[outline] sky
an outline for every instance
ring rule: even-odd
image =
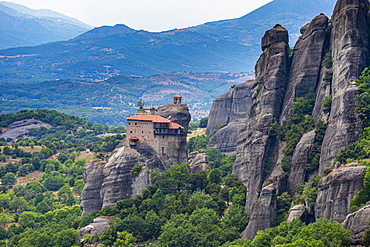
[[[130,27],[138,30],[143,29],[149,31],[161,31],[198,25],[206,22],[240,17],[271,1],[272,0],[168,0],[6,0],[4,1],[20,4],[35,9],[49,9],[80,20],[95,27],[106,25],[124,24]]]

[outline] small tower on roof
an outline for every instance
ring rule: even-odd
[[[174,104],[181,104],[182,96],[178,95],[176,95],[172,98],[174,98]]]

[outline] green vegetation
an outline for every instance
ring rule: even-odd
[[[296,218],[291,222],[284,222],[276,227],[257,232],[257,236],[252,241],[246,240],[237,240],[234,242],[228,243],[222,246],[223,247],[231,246],[244,247],[254,247],[269,246],[290,247],[313,246],[319,246],[342,247],[351,245],[350,233],[340,226],[339,222],[331,222],[325,218],[321,218],[317,222],[306,225]]]
[[[326,113],[330,113],[331,109],[332,101],[332,95],[329,96],[324,98],[323,103],[322,101],[323,108],[323,112]]]
[[[369,201],[370,201],[370,162],[366,161],[368,162],[363,162],[362,165],[367,165],[366,174],[363,181],[364,188],[358,192],[358,194],[352,199],[350,205],[352,213],[353,212],[359,210],[357,209],[363,206]]]
[[[208,124],[208,117],[205,117],[201,119],[199,124],[199,128],[206,128]]]
[[[311,206],[315,203],[318,193],[318,188],[317,190],[319,179],[320,181],[321,176],[316,176],[307,182],[303,184],[297,184],[296,187],[297,196],[296,194],[294,203],[295,205],[299,204],[303,204],[307,202],[309,202]]]
[[[367,158],[370,152],[369,148],[370,142],[370,107],[370,68],[365,68],[361,75],[358,83],[358,87],[361,93],[357,96],[356,103],[356,109],[358,114],[362,121],[365,128],[363,132],[358,141],[354,143],[347,146],[346,148],[342,149],[338,156],[336,158],[335,162],[339,162],[342,164],[344,164],[352,161]]]
[[[304,134],[314,129],[315,129],[316,134],[314,146],[309,155],[309,160],[306,168],[307,172],[311,172],[317,168],[320,156],[321,146],[325,132],[326,126],[322,121],[319,121],[315,124],[312,116],[311,115],[314,106],[315,100],[315,94],[310,94],[305,98],[296,98],[295,102],[293,103],[294,115],[291,122],[289,122],[283,125],[280,125],[276,122],[271,125],[271,134],[279,140],[286,143],[286,146],[283,150],[284,156],[282,160],[282,167],[285,172],[289,173],[290,169],[291,161],[292,156],[296,146]]]
[[[111,216],[115,218],[110,227],[99,236],[100,240],[107,246],[112,246],[119,238],[119,232],[131,233],[136,243],[151,241],[153,246],[218,246],[238,238],[240,233],[245,227],[248,221],[248,217],[244,212],[246,187],[240,183],[235,175],[229,175],[224,177],[218,168],[193,174],[190,171],[187,163],[172,165],[169,171],[162,172],[152,172],[153,185],[147,187],[140,196],[119,201],[116,206],[105,208],[98,212],[89,214],[80,220],[85,224],[89,224],[84,218],[91,219],[99,215]]]

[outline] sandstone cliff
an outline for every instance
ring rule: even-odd
[[[246,204],[246,212],[250,214],[251,219],[242,236],[253,239],[257,230],[273,226],[269,217],[276,217],[276,203],[271,202],[262,207],[259,203],[262,198],[267,198],[261,186],[271,183],[276,197],[286,190],[293,197],[296,193],[296,185],[307,182],[311,178],[321,174],[327,168],[335,168],[334,160],[341,150],[356,141],[363,130],[363,126],[357,114],[355,103],[358,90],[356,84],[361,72],[368,64],[369,49],[368,32],[368,0],[338,0],[333,14],[331,26],[326,15],[320,14],[301,29],[302,36],[298,39],[291,57],[287,54],[288,45],[287,31],[278,25],[274,29],[267,31],[262,40],[263,52],[255,67],[256,78],[251,86],[255,99],[239,136],[237,146],[237,157],[232,170],[247,187]],[[349,212],[349,204],[351,200],[363,186],[365,168],[360,166],[337,169],[319,181],[318,196],[314,206],[308,204],[308,210],[303,210],[302,205],[296,208],[296,213],[290,217],[310,221],[314,214],[316,218],[325,217],[342,223]],[[273,122],[278,122],[281,126],[291,122],[294,115],[294,103],[297,97],[308,97],[309,93],[316,94],[315,101],[311,115],[315,122],[321,120],[329,124],[325,132],[325,127],[305,133],[297,141],[290,154],[284,153],[289,143],[282,142],[271,136],[270,127]],[[282,170],[283,159],[290,168]],[[317,164],[319,159],[319,165],[306,168],[307,164]],[[309,163],[315,158],[315,163]]]
[[[304,97],[308,94],[315,93],[320,77],[322,59],[322,55],[326,38],[326,30],[328,26],[328,18],[324,15],[320,15],[315,17],[310,24],[301,30],[302,34],[299,38],[293,50],[293,59],[290,71],[289,80],[280,121],[282,124],[291,120],[294,114],[293,107],[293,103],[296,97]]]
[[[364,234],[365,230],[370,228],[369,224],[370,220],[370,204],[368,203],[367,205],[361,208],[357,211],[348,215],[347,216],[345,220],[342,224],[342,226],[351,232],[352,244],[354,245],[358,245],[362,244],[362,237]]]
[[[256,79],[253,86],[257,98],[251,107],[249,117],[239,136],[237,150],[237,157],[232,170],[247,187],[247,191],[246,212],[251,214],[253,206],[256,201],[263,182],[263,169],[266,155],[268,151],[270,143],[269,141],[270,127],[274,120],[279,118],[284,97],[287,80],[288,60],[288,33],[285,28],[278,26],[273,29],[267,31],[262,40],[262,48],[263,52],[256,65]]]
[[[350,167],[340,168],[336,170],[327,176],[320,179],[318,189],[318,196],[315,205],[315,215],[316,219],[324,217],[330,220],[341,222],[343,222],[345,218],[350,212],[350,202],[353,197],[363,188],[363,181],[366,171],[367,166],[356,166],[354,167]]]
[[[235,154],[236,153],[237,143],[238,137],[242,128],[244,127],[246,120],[246,118],[238,118],[240,119],[236,119],[229,123],[224,127],[217,131],[210,139],[207,145],[207,148],[211,148],[211,147],[215,148],[219,150],[223,153],[229,155]]]
[[[217,129],[220,124],[227,125],[234,120],[247,117],[252,101],[251,81],[247,81],[236,86],[232,88],[227,92],[218,97],[213,101],[211,110],[210,110],[208,123],[206,131],[206,135],[208,135],[213,131]]]
[[[333,66],[332,97],[333,97],[331,110],[329,120],[329,125],[326,131],[321,154],[320,167],[320,173],[326,168],[331,167],[336,155],[346,146],[356,141],[363,128],[360,120],[355,109],[355,100],[358,93],[357,87],[355,81],[359,79],[361,71],[366,67],[369,54],[368,29],[368,1],[364,0],[339,0],[335,7],[332,18],[331,46]]]

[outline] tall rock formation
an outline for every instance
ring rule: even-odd
[[[356,141],[363,130],[363,126],[357,114],[355,102],[358,91],[356,84],[361,72],[368,64],[369,49],[368,32],[368,18],[369,0],[338,0],[332,19],[332,25],[328,26],[328,18],[321,14],[317,16],[308,24],[301,29],[302,36],[298,40],[295,46],[290,66],[287,51],[287,31],[277,25],[274,29],[267,31],[262,40],[262,54],[256,65],[256,79],[252,86],[255,98],[244,126],[239,135],[237,146],[237,157],[232,170],[247,187],[246,204],[246,212],[250,214],[251,219],[242,236],[248,238],[253,238],[258,230],[273,226],[269,217],[276,217],[276,203],[269,203],[264,209],[260,204],[262,197],[266,198],[266,194],[261,193],[262,185],[273,184],[275,197],[287,190],[293,197],[296,193],[296,185],[322,173],[327,168],[333,168],[333,161],[342,149]],[[311,218],[325,217],[332,220],[342,222],[349,212],[349,202],[361,188],[365,171],[364,167],[349,167],[339,169],[319,181],[318,195],[314,211],[312,206],[306,214]],[[297,97],[308,97],[309,93],[316,94],[316,101],[313,108],[312,117],[316,123],[319,119],[328,124],[326,131],[323,123],[317,124],[321,128],[302,134],[295,147],[290,146],[292,142],[275,141],[270,132],[270,126],[276,120],[282,127],[284,134],[294,123],[294,103]],[[302,121],[302,125],[294,126],[297,131],[301,131],[312,123]],[[281,170],[283,162],[287,169]],[[289,154],[284,151],[289,146]],[[320,158],[318,168],[315,166]]]
[[[206,131],[206,135],[210,135],[212,131],[217,130],[220,124],[226,125],[235,120],[238,119],[247,117],[252,103],[252,94],[251,87],[252,81],[248,81],[243,83],[239,84],[232,88],[227,92],[218,97],[213,101],[211,110],[210,110],[208,123]]]
[[[322,15],[317,16],[307,25],[301,29],[302,34],[299,38],[294,48],[293,54],[293,59],[290,71],[289,80],[285,97],[283,109],[280,121],[283,124],[290,121],[293,117],[294,113],[293,108],[293,103],[296,97],[304,97],[311,93],[315,93],[320,78],[322,55],[326,38],[326,30],[328,26],[328,17],[322,14]]]
[[[355,107],[355,102],[358,91],[356,84],[356,80],[358,80],[362,70],[366,67],[369,54],[368,27],[368,1],[364,0],[338,0],[333,13],[332,20],[331,44],[333,67],[332,95],[333,99],[329,120],[329,125],[326,131],[321,154],[320,166],[319,173],[331,166],[335,158],[343,148],[356,141],[363,128],[361,121],[358,116]]]
[[[251,107],[249,117],[239,136],[237,150],[237,157],[232,170],[247,187],[246,213],[251,213],[259,195],[259,191],[262,186],[263,172],[266,154],[268,153],[270,143],[269,141],[270,127],[273,122],[279,118],[283,102],[287,80],[288,60],[288,33],[286,29],[279,26],[267,31],[262,39],[262,48],[263,52],[256,65],[256,79],[253,86],[256,93],[256,99]]]

